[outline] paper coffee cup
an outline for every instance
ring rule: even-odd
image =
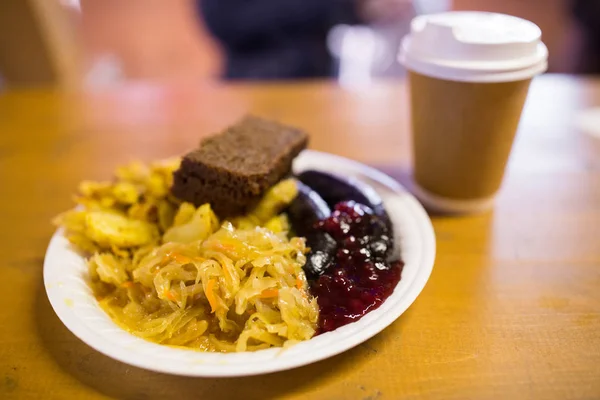
[[[495,196],[500,187],[531,79],[547,69],[547,49],[541,41],[541,31],[534,23],[518,18],[500,14],[476,12],[450,12],[416,17],[411,24],[411,33],[404,38],[400,52],[399,59],[409,71],[409,79],[413,136],[415,194],[429,208],[443,212],[464,213],[484,211],[492,207]]]

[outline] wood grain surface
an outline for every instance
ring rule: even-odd
[[[49,305],[41,278],[45,248],[54,229],[49,222],[53,215],[71,206],[71,197],[80,179],[107,179],[116,165],[135,159],[148,160],[179,154],[194,146],[202,135],[211,134],[250,110],[309,130],[312,147],[375,165],[410,186],[410,141],[405,87],[402,82],[380,82],[368,90],[348,91],[327,82],[165,87],[139,84],[86,93],[66,93],[47,90],[12,91],[0,95],[0,399],[35,399],[263,399],[280,398],[333,399],[600,399],[600,171],[600,140],[575,128],[578,111],[600,104],[600,81],[548,74],[534,81],[503,187],[493,212],[461,218],[432,216],[437,238],[438,253],[432,277],[419,298],[403,316],[375,338],[339,356],[291,371],[242,379],[192,379],[152,373],[113,361],[83,344],[62,325]]]

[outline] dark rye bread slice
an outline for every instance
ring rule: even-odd
[[[174,174],[172,193],[179,199],[193,203],[198,206],[209,202],[214,210],[221,218],[242,214],[260,199],[266,190],[280,180],[290,172],[293,159],[307,146],[308,136],[300,130],[275,122],[252,116],[248,116],[221,133],[203,140],[198,149],[184,156],[180,167]]]

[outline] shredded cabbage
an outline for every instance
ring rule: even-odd
[[[315,334],[318,312],[317,300],[310,295],[306,278],[302,269],[307,251],[304,238],[288,237],[289,223],[282,211],[296,196],[297,190],[293,180],[284,180],[270,189],[252,211],[229,222],[219,220],[208,203],[196,208],[192,204],[180,202],[169,194],[172,173],[177,167],[178,161],[147,166],[137,163],[118,169],[115,182],[84,182],[80,185],[78,207],[59,216],[55,222],[64,227],[67,237],[79,249],[91,255],[88,260],[91,285],[102,307],[115,322],[133,334],[153,342],[208,351],[227,352],[251,351],[276,346],[287,346],[310,338]]]

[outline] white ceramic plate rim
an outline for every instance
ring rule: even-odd
[[[293,170],[315,169],[340,173],[366,181],[377,189],[382,196],[395,228],[396,249],[400,252],[405,263],[402,279],[390,297],[378,308],[356,322],[285,349],[274,348],[255,352],[235,353],[208,353],[159,345],[136,337],[116,326],[98,305],[86,281],[87,271],[84,258],[72,248],[60,230],[55,233],[50,242],[44,264],[44,280],[47,294],[51,304],[59,318],[71,332],[88,345],[100,352],[119,361],[138,367],[159,372],[186,376],[209,377],[223,377],[256,375],[295,368],[339,354],[371,338],[395,321],[414,301],[424,287],[432,271],[435,255],[435,236],[430,220],[422,206],[398,183],[387,175],[357,162],[334,155],[312,151],[304,151],[295,161]]]

